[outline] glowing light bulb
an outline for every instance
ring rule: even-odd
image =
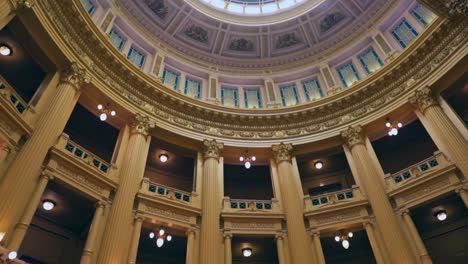
[[[248,161],[246,162],[245,163],[245,168],[248,169],[251,167],[251,163]]]
[[[402,123],[399,122],[397,125],[399,129],[400,128],[403,126]]]
[[[55,206],[55,205],[52,201],[48,200],[45,200],[43,203],[43,209],[47,211],[48,211],[52,210]]]
[[[167,162],[168,158],[168,156],[164,154],[161,154],[159,157],[160,161],[164,163]]]
[[[314,165],[316,169],[322,169],[323,167],[323,162],[321,161],[316,161]]]
[[[256,161],[256,157],[254,156],[252,156],[252,161]]]
[[[170,235],[169,234],[166,238],[166,240],[170,242],[172,240],[172,236]]]
[[[340,241],[340,238],[337,234],[334,238],[335,241],[338,242]]]
[[[439,221],[443,221],[447,219],[447,215],[445,211],[442,211],[438,212],[436,216]]]
[[[392,132],[390,130],[388,133],[388,136],[393,136]]]
[[[159,231],[159,235],[162,236],[165,234],[165,230],[164,229],[160,229]]]
[[[242,250],[243,256],[246,257],[250,257],[252,254],[252,249],[248,248],[246,248]]]
[[[100,103],[97,107],[98,110],[102,110],[103,108],[103,107]]]
[[[116,111],[112,110],[114,111],[111,111],[110,115],[111,113],[111,116],[115,116],[116,115]]]
[[[244,157],[242,156],[238,159],[242,162],[244,161]]]
[[[150,232],[149,234],[149,238],[152,239],[155,237],[155,233],[154,232]]]
[[[105,113],[101,113],[100,115],[100,119],[101,121],[105,121],[107,118],[107,114]]]
[[[8,259],[11,260],[13,260],[17,258],[17,252],[15,251],[11,251],[8,255]]]
[[[386,124],[385,124],[388,129],[391,125],[391,123],[390,122],[386,122]]]
[[[1,46],[0,47],[0,54],[3,56],[7,56],[11,55],[11,50],[8,46],[4,45],[3,45]]]
[[[350,245],[348,240],[343,240],[342,243],[343,248],[348,249]]]
[[[164,243],[164,239],[162,238],[158,238],[156,242],[157,246],[158,248],[159,246],[159,248],[163,246]]]
[[[391,131],[394,136],[398,135],[398,129],[394,128],[392,128]]]
[[[353,233],[351,232],[349,232],[348,235],[349,238],[352,238],[353,237]]]

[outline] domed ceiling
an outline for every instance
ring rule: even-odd
[[[248,3],[258,6],[258,0],[236,0],[231,2],[245,7],[243,13],[235,13],[229,14],[229,9],[220,10],[219,6],[212,6],[217,3],[226,4],[224,0],[117,0],[126,13],[158,39],[168,46],[176,49],[184,54],[206,62],[229,67],[271,67],[301,60],[312,56],[321,55],[336,48],[345,45],[353,34],[363,33],[372,26],[374,19],[391,6],[392,0],[272,0],[263,3],[277,2],[291,2],[290,5],[269,14],[250,15],[244,13]],[[249,20],[261,22],[261,26],[249,24]],[[222,15],[216,14],[220,11]]]

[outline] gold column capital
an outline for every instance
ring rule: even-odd
[[[363,128],[361,126],[357,126],[353,127],[351,126],[346,130],[341,132],[341,136],[344,142],[351,148],[359,144],[365,145],[365,137]]]
[[[46,170],[43,170],[40,175],[40,177],[39,175],[40,179],[47,179],[45,180],[49,181],[54,179],[54,176],[50,174],[50,172]]]
[[[195,235],[196,231],[196,228],[194,227],[190,227],[192,228],[188,228],[185,233],[187,234],[185,235]]]
[[[100,200],[96,202],[95,205],[96,208],[104,208],[107,204],[107,202],[102,200]]]
[[[205,160],[212,158],[219,159],[221,155],[224,146],[222,143],[218,143],[216,140],[209,140],[205,139],[203,142],[202,151],[204,159]]]
[[[233,236],[233,234],[231,233],[224,233],[223,235],[224,239],[227,239],[232,240]]]
[[[285,234],[281,233],[279,233],[275,235],[275,240],[282,240],[280,241],[284,240],[285,236]]]
[[[274,158],[278,163],[284,161],[290,162],[292,161],[292,157],[293,145],[291,144],[287,144],[281,143],[278,145],[274,145],[272,146],[272,150]]]
[[[26,9],[30,9],[36,4],[36,0],[13,0],[11,1],[13,5],[16,10]]]
[[[90,81],[90,77],[86,74],[86,70],[81,67],[77,62],[72,62],[64,68],[61,72],[60,77],[61,82],[64,83],[68,83],[74,87],[76,91],[80,91],[83,83],[89,83]]]
[[[425,110],[431,106],[437,105],[439,104],[433,94],[431,89],[427,87],[426,87],[416,91],[415,92],[413,96],[409,98],[409,102],[424,114]]]
[[[155,127],[155,122],[149,119],[150,118],[139,113],[137,113],[132,119],[130,123],[131,133],[132,134],[140,134],[144,136],[145,137],[149,136],[150,129]]]
[[[411,214],[410,210],[406,208],[404,210],[403,208],[400,212],[400,213],[403,217],[408,216],[412,215]]]

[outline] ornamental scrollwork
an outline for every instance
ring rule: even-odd
[[[415,92],[414,96],[413,96],[409,98],[409,102],[419,109],[423,114],[427,108],[434,105],[438,105],[438,103],[435,98],[431,90],[427,87],[424,88],[416,91]]]
[[[286,161],[291,162],[292,158],[292,152],[293,148],[292,144],[286,144],[282,143],[278,145],[273,145],[272,148],[273,153],[274,157],[277,162]]]
[[[144,116],[138,113],[134,116],[134,117],[130,125],[131,127],[132,134],[137,133],[142,135],[146,137],[149,135],[149,131],[150,129],[155,127],[155,122],[150,120],[147,116]]]
[[[77,91],[80,91],[83,83],[89,83],[91,78],[87,75],[85,70],[75,62],[71,62],[64,70],[62,70],[60,78],[62,83],[68,83],[74,87]]]
[[[357,126],[353,127],[350,126],[347,130],[341,132],[341,136],[344,142],[350,147],[352,147],[358,144],[365,144],[363,130],[361,126]]]
[[[224,146],[222,145],[224,144],[219,143],[215,140],[206,140],[206,138],[203,142],[203,148],[202,150],[204,157],[205,160],[211,158],[219,159],[220,156]]]

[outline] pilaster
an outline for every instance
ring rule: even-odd
[[[411,217],[410,212],[407,208],[401,212],[401,214],[403,219],[407,227],[413,242],[416,246],[421,263],[426,264],[432,264],[432,261],[419,234],[417,229]]]
[[[228,233],[225,233],[224,236],[224,243],[225,255],[225,259],[224,263],[227,264],[232,264],[232,247],[231,243],[232,239],[232,234]]]
[[[362,224],[365,229],[375,257],[377,264],[383,264],[385,263],[382,251],[376,238],[376,234],[375,233],[373,224],[369,221],[367,221]]]
[[[90,227],[85,245],[81,259],[80,264],[88,264],[92,263],[92,259],[94,254],[96,254],[96,247],[99,230],[103,228],[102,224],[102,220],[106,203],[103,201],[98,201],[95,206],[96,207],[92,222]]]
[[[195,239],[195,235],[196,233],[194,228],[189,228],[186,233],[187,237],[187,241],[186,260],[186,264],[193,264],[198,263],[196,260],[196,256],[195,252],[196,250]]]
[[[317,263],[321,264],[325,264],[325,258],[323,253],[323,249],[321,245],[320,236],[320,235],[319,231],[313,231],[312,234],[312,238],[315,251],[317,260]]]
[[[128,264],[135,264],[136,262],[138,250],[139,240],[140,238],[142,225],[143,221],[143,217],[139,215],[136,215],[134,221],[133,229],[133,233],[131,239],[129,250]]]
[[[283,235],[279,234],[280,235],[276,235],[275,237],[277,248],[277,252],[278,256],[279,264],[287,264],[286,260],[284,243],[284,239]]]

